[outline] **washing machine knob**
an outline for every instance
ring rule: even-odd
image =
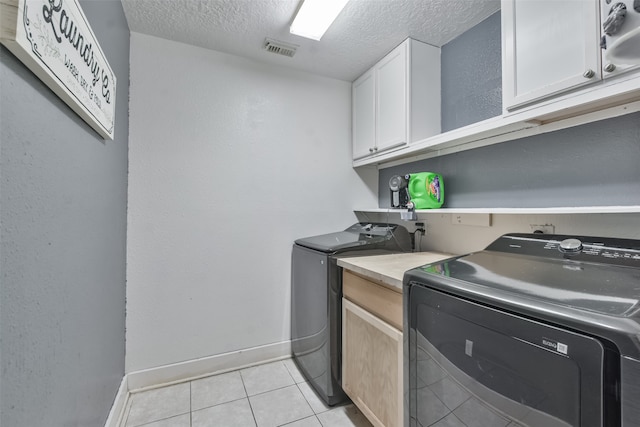
[[[566,252],[579,252],[583,247],[582,243],[579,239],[571,238],[570,239],[566,239],[560,242],[560,247],[561,251]]]

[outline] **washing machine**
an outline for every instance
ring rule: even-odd
[[[341,334],[342,268],[337,265],[338,257],[369,255],[396,252],[411,252],[411,238],[405,227],[396,224],[366,223],[357,223],[342,231],[299,239],[294,242],[292,253],[291,328],[292,356],[300,371],[322,399],[330,406],[348,400],[341,387]]]

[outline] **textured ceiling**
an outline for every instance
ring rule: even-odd
[[[409,37],[437,46],[442,46],[500,9],[500,0],[351,0],[319,42],[290,34],[288,29],[301,0],[121,0],[131,31],[146,34],[296,69],[351,82],[383,56],[405,39]],[[297,53],[291,58],[266,52],[262,48],[267,37],[299,46]]]

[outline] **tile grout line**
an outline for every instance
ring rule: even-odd
[[[295,386],[298,391],[302,396],[305,402],[308,406],[311,411],[311,415],[287,422],[286,424],[280,424],[279,427],[285,427],[290,424],[297,422],[301,420],[313,417],[322,425],[315,412],[311,406],[308,400],[300,388],[293,375],[289,369],[283,361],[279,361],[285,369],[285,371],[289,374],[291,381],[292,379],[293,384],[288,385],[271,390],[256,394],[256,396],[291,387],[291,386]],[[255,420],[255,414],[253,414],[253,408],[251,407],[254,420],[257,426],[257,420]],[[241,373],[240,374],[243,382],[244,387],[244,380]],[[250,407],[252,402],[249,399]],[[245,387],[245,393],[246,391],[246,385]]]
[[[311,405],[309,401],[302,391],[299,386],[299,383],[296,382],[296,380],[286,364],[285,365],[284,361],[281,362],[290,376],[294,384],[300,393],[310,409],[311,409],[312,415],[318,422],[322,425],[315,411]],[[304,417],[297,420],[295,420],[289,423],[288,424],[302,420],[311,417]],[[288,359],[291,360],[295,365],[295,362],[293,362],[293,359]],[[281,426],[286,426],[286,424],[284,425]]]
[[[297,384],[295,384],[299,391],[302,395],[305,400],[305,401],[308,405],[312,411],[314,415],[317,415],[314,409],[311,405],[311,404],[303,392],[300,388],[299,384],[295,383]]]
[[[298,384],[295,380],[292,375],[282,361],[278,361],[276,362],[271,362],[274,363],[279,363],[277,362],[283,363],[285,370],[290,376],[293,382],[293,384],[289,384],[278,387],[268,390],[259,392],[252,395],[248,395],[248,393],[244,384],[244,379],[242,376],[241,370],[245,370],[244,369],[238,370],[240,374],[247,397],[253,397],[261,395],[272,392],[277,390],[281,390],[285,388],[293,386]],[[245,368],[247,369],[251,369],[254,367],[249,367],[251,368]]]
[[[324,425],[319,417],[318,418],[319,413],[316,413],[315,409],[311,405],[308,398],[302,391],[299,384],[307,384],[311,390],[311,391],[315,393],[310,383],[298,369],[304,381],[297,383],[293,377],[293,375],[285,363],[285,367],[294,381],[296,386],[311,409],[313,413],[313,415],[321,426],[325,426]],[[335,408],[330,407],[324,410],[319,414],[325,414]],[[296,368],[297,368],[293,359],[290,359]],[[339,405],[342,406],[344,405]]]
[[[317,414],[307,398],[300,388],[299,384],[297,383],[295,384],[299,391],[300,392],[310,408],[312,410],[313,416],[318,422],[322,427],[322,423],[318,417]]]
[[[306,417],[304,417],[300,419],[289,422],[285,424],[282,424],[275,427],[286,427],[298,422],[304,420],[311,418],[315,418],[322,427],[322,424],[318,418],[314,415]]]
[[[317,415],[331,411],[335,407],[330,407],[318,413],[317,414],[315,410],[311,405],[311,404],[304,393],[300,388],[300,384],[307,384],[313,393],[315,393],[315,391],[308,380],[304,376],[300,371],[300,373],[303,378],[303,382],[296,382],[292,375],[285,363],[285,367],[289,372],[293,379],[295,384],[303,396],[307,403],[311,408],[314,415],[322,426],[322,423]],[[295,362],[293,362],[293,359],[290,359],[294,365],[295,367]],[[338,406],[344,406],[343,404]]]
[[[196,412],[201,410],[213,408],[222,405],[229,403],[236,402],[241,400],[248,399],[251,397],[255,397],[259,396],[276,391],[291,387],[298,384],[290,384],[290,385],[279,387],[272,390],[261,392],[250,396],[247,394],[243,397],[235,399],[214,404],[214,405],[207,406],[197,409]],[[246,389],[243,382],[243,387],[246,393]],[[132,426],[135,427],[140,427],[138,426]],[[181,415],[183,414],[178,414]]]
[[[238,370],[238,373],[242,382],[243,388],[245,392],[246,398],[250,407],[250,408],[254,422],[254,423],[257,427],[258,425],[253,408],[248,393],[243,376],[241,370]]]
[[[162,418],[144,422],[141,424],[132,425],[128,425],[130,413],[133,406],[133,401],[127,414],[126,425],[122,427],[144,427],[158,422],[167,420],[185,415],[188,413],[190,417],[190,426],[191,424],[191,385],[189,381],[189,391],[190,407],[188,412],[177,413],[172,415],[166,416]]]
[[[283,360],[282,362],[286,370],[289,374],[295,383],[297,383],[292,373],[287,365],[287,364],[283,363],[285,362]],[[291,359],[287,359],[290,360],[295,366],[295,363],[292,358]]]
[[[294,377],[292,373],[284,362],[283,361],[283,366],[284,364],[286,370],[289,374],[293,381],[295,386],[296,386],[311,409],[313,413],[314,416],[318,416],[317,415],[311,404],[300,388],[299,384]],[[293,359],[289,359],[294,365],[295,367],[295,361],[294,363]],[[303,379],[307,380],[305,379],[303,375]],[[303,381],[303,383],[305,382],[307,381]]]
[[[142,427],[149,426],[149,425],[163,421],[169,420],[173,418],[177,418],[187,414],[188,413],[184,413],[180,414],[174,415],[168,417],[162,418],[155,420],[136,425],[137,426],[130,426],[133,427]]]

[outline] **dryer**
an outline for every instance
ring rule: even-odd
[[[640,240],[534,234],[508,234],[499,238],[484,250],[408,271],[404,274],[405,394],[405,425],[435,426],[448,425],[464,426],[595,427],[640,427]]]

